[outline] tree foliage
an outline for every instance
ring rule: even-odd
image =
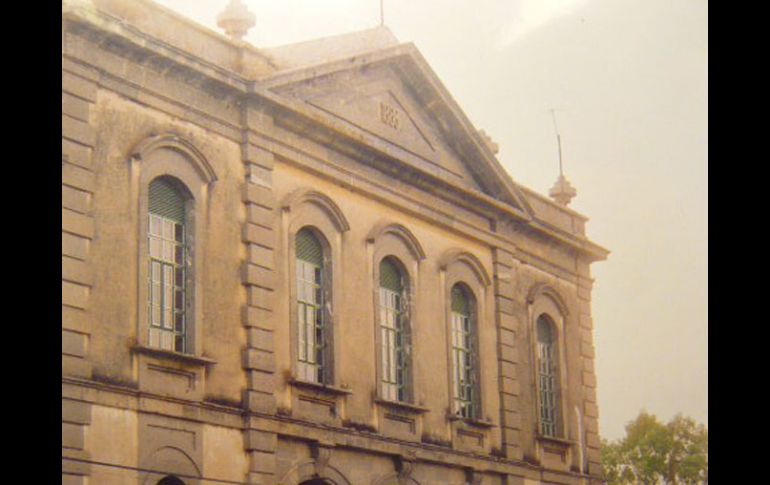
[[[708,483],[708,432],[705,426],[697,423],[692,419],[678,414],[666,424],[659,422],[655,416],[642,411],[637,418],[627,424],[625,438],[612,442],[602,440],[601,459],[608,485],[692,485]]]

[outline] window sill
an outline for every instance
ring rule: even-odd
[[[568,448],[576,443],[567,439],[556,437],[547,436],[539,434],[536,437],[537,440],[557,447],[564,448]]]
[[[469,418],[461,416],[454,414],[449,414],[446,418],[450,421],[461,422],[473,427],[487,429],[493,428],[495,425],[492,421],[483,419],[473,418]]]
[[[318,392],[332,394],[338,396],[350,395],[353,392],[348,389],[331,385],[308,381],[301,380],[294,378],[290,378],[288,382],[292,386],[300,388],[310,389]]]
[[[148,355],[158,358],[180,362],[184,364],[199,366],[208,366],[218,363],[214,360],[206,357],[187,354],[139,345],[134,345],[131,349],[133,352],[141,354]]]
[[[404,402],[387,400],[379,397],[375,397],[374,402],[382,406],[391,408],[415,414],[421,414],[429,412],[429,408],[428,408],[410,403]]]

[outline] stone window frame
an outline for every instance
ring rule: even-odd
[[[488,409],[490,398],[484,398],[497,390],[491,383],[489,372],[482,363],[482,349],[483,334],[495,331],[494,325],[488,324],[491,313],[486,302],[490,294],[491,280],[489,273],[479,259],[469,252],[457,249],[446,251],[439,260],[439,268],[441,272],[443,298],[444,304],[443,308],[446,332],[447,378],[448,399],[447,408],[447,416],[450,421],[462,421],[475,427],[488,428],[492,426],[492,421],[487,417],[494,414],[492,410]],[[452,323],[451,294],[453,287],[458,284],[462,285],[470,295],[474,304],[476,360],[477,396],[477,412],[475,417],[464,417],[456,414],[454,399],[454,393],[452,347]]]
[[[570,324],[568,308],[560,294],[551,286],[544,284],[538,284],[531,289],[527,298],[528,308],[528,320],[530,339],[530,357],[532,364],[532,384],[535,419],[536,427],[535,434],[539,439],[560,442],[565,445],[570,444],[568,437],[569,433],[568,420],[569,399],[568,386],[569,379],[567,361],[566,328]],[[537,323],[541,315],[545,315],[552,321],[556,337],[556,347],[558,372],[557,421],[557,429],[556,436],[545,435],[542,431],[542,424],[540,414],[541,404],[539,382]]]
[[[137,333],[135,350],[157,356],[173,357],[194,364],[205,364],[213,362],[203,357],[202,325],[203,292],[202,274],[207,245],[206,241],[209,200],[209,194],[217,179],[216,173],[203,154],[190,142],[174,134],[165,134],[146,138],[133,149],[129,164],[130,176],[134,197],[138,238],[137,253],[137,302],[136,325]],[[186,277],[188,305],[186,315],[185,353],[165,350],[149,346],[149,325],[147,308],[149,271],[147,263],[149,259],[148,234],[149,194],[150,182],[161,177],[170,177],[187,190],[185,230],[188,238],[187,249],[190,262]]]
[[[339,335],[335,330],[339,325],[340,314],[334,309],[340,307],[343,293],[341,269],[341,263],[343,256],[343,236],[350,228],[348,221],[341,210],[331,198],[320,192],[309,188],[300,188],[288,195],[281,205],[284,217],[282,221],[284,235],[289,302],[291,376],[289,382],[299,385],[319,386],[334,390],[340,374],[338,353],[339,345]],[[322,246],[324,261],[324,275],[331,284],[327,289],[328,298],[324,303],[329,333],[330,349],[327,353],[329,359],[323,383],[299,379],[298,366],[298,325],[296,276],[296,235],[303,229],[310,230]]]
[[[373,325],[375,349],[375,401],[384,405],[396,405],[411,413],[423,413],[425,409],[415,405],[416,392],[414,387],[415,377],[415,343],[411,338],[414,334],[414,328],[418,318],[415,299],[419,292],[419,278],[420,264],[426,256],[422,246],[412,232],[401,224],[384,221],[376,225],[369,233],[366,239],[370,246],[373,316]],[[405,274],[407,282],[405,291],[410,339],[408,354],[408,363],[406,400],[401,401],[386,400],[382,393],[381,383],[382,377],[382,348],[379,311],[380,301],[380,264],[386,257],[396,262]]]

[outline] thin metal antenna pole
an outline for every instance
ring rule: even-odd
[[[559,158],[559,163],[560,175],[563,175],[562,154],[562,150],[561,146],[560,135],[558,131],[555,114],[555,110],[551,108],[550,112],[551,111],[555,132],[557,139]]]
[[[380,7],[381,21],[380,25],[383,26],[384,26],[384,0],[380,0]]]

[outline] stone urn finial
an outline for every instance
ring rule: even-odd
[[[479,134],[483,140],[487,147],[493,154],[497,155],[499,151],[499,145],[493,141],[491,137],[483,130],[478,130]]]
[[[255,25],[255,15],[239,0],[230,0],[225,10],[218,15],[217,20],[217,25],[225,30],[226,34],[235,40],[240,40],[245,36],[249,29]]]
[[[576,196],[576,190],[566,179],[563,174],[560,174],[556,182],[549,192],[549,196],[558,203],[565,206],[569,205],[572,198]]]

